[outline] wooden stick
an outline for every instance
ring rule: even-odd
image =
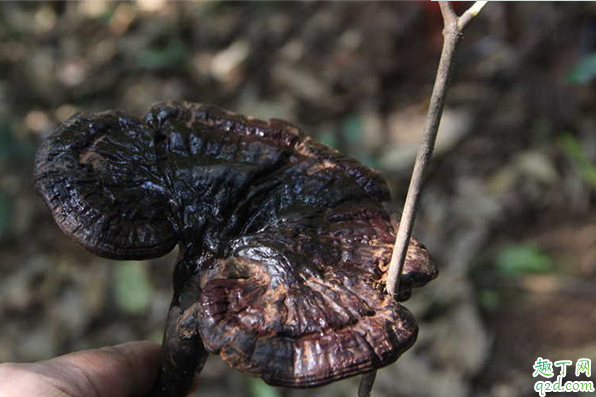
[[[402,272],[407,251],[424,180],[431,159],[444,105],[445,98],[452,70],[453,58],[458,42],[464,29],[485,5],[487,1],[476,1],[462,16],[457,17],[450,3],[441,0],[439,3],[444,23],[443,35],[444,39],[443,46],[423,133],[423,141],[418,152],[396,238],[388,273],[386,288],[390,295],[395,296],[399,289],[399,276]],[[370,397],[376,376],[376,371],[371,371],[361,377],[358,393],[358,397]]]
[[[439,2],[444,22],[444,28],[443,32],[444,40],[441,56],[423,132],[423,140],[418,152],[396,238],[388,273],[386,286],[388,294],[395,295],[399,289],[399,276],[402,272],[404,261],[407,251],[423,184],[433,151],[443,109],[447,89],[452,70],[454,52],[463,30],[474,16],[482,9],[486,2],[475,2],[462,16],[458,18],[449,2]]]

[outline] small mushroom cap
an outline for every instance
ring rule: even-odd
[[[317,386],[388,365],[394,361],[415,342],[418,328],[411,313],[383,291],[379,281],[382,277],[380,263],[390,250],[391,226],[379,205],[358,203],[345,203],[322,212],[280,223],[274,223],[258,232],[231,241],[232,249],[228,257],[220,260],[203,275],[200,300],[199,329],[207,350],[220,354],[228,364],[247,373],[261,376],[269,384],[290,387],[306,387]]]
[[[142,122],[118,112],[76,115],[63,125],[40,149],[37,161],[36,184],[63,230],[90,250],[104,256],[119,258],[142,258],[165,254],[179,241],[181,256],[174,278],[175,295],[172,307],[179,310],[173,332],[179,332],[180,343],[199,334],[207,351],[220,354],[229,365],[272,384],[293,387],[317,386],[390,364],[414,343],[418,328],[410,312],[397,302],[408,298],[413,287],[419,287],[438,275],[426,249],[412,238],[397,298],[386,295],[384,286],[397,226],[384,206],[390,197],[386,184],[377,172],[308,137],[298,127],[281,120],[262,121],[214,107],[186,102],[175,102],[156,105]],[[176,336],[168,335],[168,343],[176,344]]]
[[[174,225],[171,221],[168,200],[171,195],[158,170],[155,145],[155,132],[145,124],[118,111],[90,114],[76,114],[62,124],[58,130],[43,143],[37,153],[35,174],[36,188],[51,210],[56,222],[66,234],[89,250],[101,256],[117,259],[141,259],[161,256],[172,250],[177,241]]]

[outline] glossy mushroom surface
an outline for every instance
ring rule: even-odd
[[[201,368],[208,352],[218,354],[232,367],[276,385],[291,387],[317,386],[391,364],[416,341],[417,325],[410,312],[396,301],[407,299],[413,287],[422,286],[438,274],[425,248],[412,239],[396,299],[383,291],[397,224],[385,207],[391,196],[383,179],[374,171],[305,135],[298,127],[281,120],[261,121],[214,107],[186,102],[157,104],[142,121],[117,111],[75,115],[63,124],[42,146],[37,155],[36,185],[63,231],[91,251],[108,258],[141,259],[164,255],[179,243],[180,255],[174,276],[174,296],[168,317],[160,372],[153,396],[174,396],[187,394],[195,372]]]

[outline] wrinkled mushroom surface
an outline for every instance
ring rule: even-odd
[[[218,108],[185,102],[157,104],[142,121],[117,111],[75,115],[64,123],[42,146],[37,155],[36,185],[63,231],[92,252],[109,258],[134,259],[158,257],[180,244],[180,257],[174,275],[174,297],[168,318],[160,377],[153,395],[184,394],[189,388],[195,368],[201,369],[207,352],[219,354],[229,365],[251,375],[260,376],[269,384],[296,387],[316,386],[391,364],[416,341],[417,326],[410,312],[396,301],[409,298],[411,288],[423,285],[438,274],[425,249],[412,238],[397,299],[384,293],[385,276],[395,236],[396,224],[385,207],[390,197],[386,184],[376,172],[305,135],[298,127],[281,120],[263,121],[238,115]]]

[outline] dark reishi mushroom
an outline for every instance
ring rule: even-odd
[[[422,286],[438,274],[425,248],[412,238],[396,298],[383,292],[397,224],[385,207],[390,197],[386,184],[376,172],[305,135],[300,129],[282,120],[261,121],[213,107],[184,102],[156,105],[141,122],[118,111],[75,115],[63,124],[39,149],[36,170],[36,185],[63,231],[92,252],[109,258],[138,259],[162,256],[179,243],[180,255],[174,276],[174,296],[168,316],[160,371],[153,396],[179,396],[189,392],[195,371],[202,369],[208,352],[219,354],[229,365],[274,385],[293,387],[317,386],[391,364],[416,341],[417,326],[410,312],[397,302],[409,298],[412,288]]]

